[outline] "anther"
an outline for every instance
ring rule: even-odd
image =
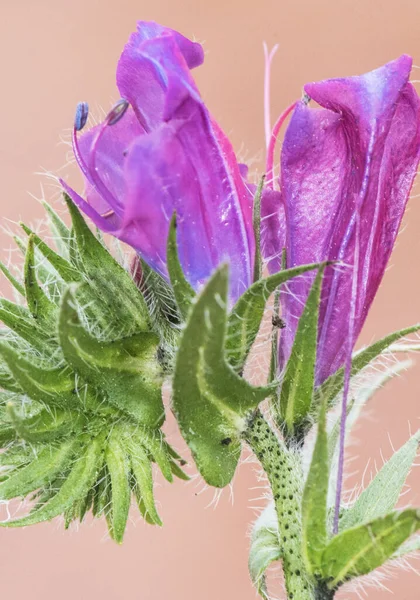
[[[108,114],[106,120],[108,126],[113,126],[123,117],[129,106],[128,101],[124,99],[120,99]]]
[[[88,118],[89,112],[89,107],[87,102],[80,102],[77,106],[74,121],[74,127],[76,131],[81,131],[85,126]]]

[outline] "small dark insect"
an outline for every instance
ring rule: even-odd
[[[180,466],[185,466],[187,463],[188,462],[184,459],[180,459],[179,462]]]
[[[224,439],[221,442],[222,445],[227,446],[232,442],[232,439],[228,437]]]
[[[276,328],[284,329],[286,326],[286,324],[283,319],[282,319],[277,315],[273,315],[272,318],[272,323],[273,327],[278,327]]]

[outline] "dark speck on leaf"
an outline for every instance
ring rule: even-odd
[[[232,439],[228,437],[226,438],[224,438],[221,442],[222,445],[227,446],[232,442]]]

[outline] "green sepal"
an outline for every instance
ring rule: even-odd
[[[176,214],[174,213],[171,219],[167,243],[167,267],[169,276],[178,308],[184,320],[187,318],[190,308],[195,297],[195,292],[187,280],[185,276],[179,259],[177,243],[177,237],[176,233],[177,229]]]
[[[29,343],[36,349],[43,353],[51,352],[51,335],[39,326],[37,322],[33,317],[29,310],[23,306],[17,305],[3,298],[0,298],[0,319],[4,324],[21,338]]]
[[[75,306],[74,297],[69,287],[63,295],[59,320],[59,338],[62,350],[67,362],[87,381],[92,383],[106,393],[110,403],[134,417],[139,423],[154,428],[160,427],[164,420],[164,410],[161,393],[162,377],[156,356],[159,341],[155,333],[147,332],[141,333],[112,342],[101,341],[93,337],[84,329]]]
[[[241,449],[240,434],[245,425],[247,415],[272,391],[272,387],[254,388],[236,374],[226,361],[224,349],[225,345],[227,312],[228,272],[226,266],[222,266],[213,275],[193,306],[181,338],[177,355],[173,383],[173,407],[182,433],[192,452],[199,471],[208,484],[218,487],[224,487],[231,481],[237,465]]]
[[[82,281],[82,274],[75,268],[64,258],[51,249],[42,239],[23,223],[21,223],[21,226],[27,235],[33,238],[33,243],[47,260],[54,268],[64,281],[68,283],[76,283]]]
[[[144,332],[150,330],[150,319],[145,301],[129,274],[112,256],[108,250],[95,236],[89,228],[77,208],[68,196],[64,195],[72,219],[74,238],[77,248],[76,269],[82,264],[84,272],[89,280],[89,284],[96,296],[102,299],[111,310],[113,320],[121,335],[137,332]],[[75,260],[73,251],[73,261]]]
[[[31,416],[22,416],[17,412],[13,403],[9,402],[6,407],[6,412],[11,424],[15,430],[17,438],[31,444],[49,444],[56,441],[60,442],[82,429],[85,419],[82,413],[72,413],[67,410],[60,411],[48,409],[43,409]]]
[[[322,566],[322,554],[327,543],[327,506],[330,468],[328,435],[326,429],[327,404],[323,401],[320,411],[317,436],[310,467],[305,484],[302,501],[302,553],[309,574],[319,574]]]
[[[37,458],[11,475],[6,481],[0,484],[0,500],[9,500],[15,497],[24,497],[31,492],[46,485],[55,479],[57,475],[63,471],[70,463],[77,449],[77,443],[73,440],[62,443],[59,448],[55,448],[48,446],[41,451]]]
[[[420,429],[387,461],[367,487],[359,496],[351,507],[345,511],[340,521],[340,531],[368,522],[385,515],[394,508],[397,503],[408,475],[415,459],[420,441]]]
[[[52,369],[36,365],[33,360],[27,360],[21,355],[15,352],[8,344],[0,343],[0,353],[11,372],[15,380],[22,389],[31,399],[52,407],[64,407],[68,408],[73,407],[78,403],[78,397],[74,377],[68,367],[59,367]]]
[[[103,463],[104,436],[98,436],[89,443],[85,452],[74,461],[74,464],[70,473],[57,493],[45,504],[27,516],[19,519],[0,523],[1,527],[18,527],[30,525],[45,521],[48,521],[61,514],[66,512],[74,503],[86,496],[93,485]]]
[[[56,313],[57,309],[55,304],[48,297],[38,283],[36,275],[34,248],[34,236],[30,235],[28,240],[27,249],[24,267],[24,279],[27,305],[29,310],[34,318],[44,326],[53,328],[56,318]]]
[[[416,325],[402,329],[386,336],[368,347],[360,350],[353,355],[351,376],[354,377],[363,369],[382,353],[386,351],[393,343],[408,335],[420,331],[420,323]],[[339,394],[343,387],[344,379],[344,366],[329,377],[315,392],[313,405],[315,409],[320,403],[324,395],[331,407],[339,397]]]
[[[281,386],[279,406],[277,410],[278,419],[288,436],[293,437],[300,434],[301,429],[310,411],[313,395],[318,334],[318,319],[322,281],[326,264],[319,268],[309,294],[297,328],[290,356],[287,363]]]
[[[269,596],[267,590],[265,574],[267,570],[272,563],[281,559],[281,550],[278,531],[278,522],[274,507],[269,505],[261,514],[255,523],[252,531],[251,544],[249,554],[248,566],[251,579],[259,594],[265,600],[269,600]]]
[[[68,258],[69,256],[70,234],[70,230],[58,214],[47,202],[43,201],[42,203],[47,213],[48,213],[50,228],[52,232],[56,246],[63,257]]]
[[[131,462],[131,468],[134,479],[133,482],[133,489],[135,493],[140,511],[142,515],[149,524],[162,525],[162,522],[157,512],[154,499],[153,488],[153,478],[151,465],[148,457],[144,449],[140,445],[133,446],[129,441],[127,443],[130,450]]]
[[[403,543],[413,534],[420,529],[420,510],[408,509],[400,512],[396,511],[360,526],[348,529],[332,538],[325,550],[322,557],[322,576],[328,583],[328,587],[332,589],[353,578],[367,574],[379,567],[389,560]]]
[[[320,267],[319,264],[311,264],[280,271],[266,278],[256,282],[238,299],[229,316],[228,323],[228,330],[226,342],[226,350],[229,363],[236,372],[240,373],[243,369],[250,350],[255,340],[259,330],[267,302],[270,296],[280,285],[297,276]]]
[[[25,296],[25,289],[21,283],[15,278],[7,267],[0,260],[0,269],[5,276],[20,295]]]
[[[139,259],[142,274],[141,276],[140,289],[143,294],[149,309],[153,330],[157,332],[161,340],[160,361],[164,369],[171,371],[173,367],[172,363],[174,354],[176,350],[178,342],[180,330],[179,328],[181,319],[173,291],[171,287],[162,276],[149,267],[145,261]]]
[[[131,500],[131,491],[129,483],[130,469],[129,459],[125,449],[121,441],[121,436],[118,429],[112,432],[109,438],[107,448],[105,454],[105,460],[110,478],[111,486],[110,522],[111,523],[110,532],[111,537],[118,543],[122,543],[128,517]]]

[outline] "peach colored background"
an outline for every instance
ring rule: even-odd
[[[406,51],[420,65],[420,3],[413,0],[214,0],[210,2],[170,0],[1,0],[0,35],[0,67],[2,86],[0,101],[0,201],[3,218],[16,221],[22,216],[26,221],[41,217],[42,210],[27,192],[40,196],[42,183],[48,198],[54,193],[46,178],[33,174],[43,169],[54,172],[65,164],[67,148],[58,142],[71,125],[77,100],[89,100],[96,115],[118,97],[113,83],[116,60],[137,19],[155,19],[205,43],[206,63],[195,75],[212,112],[231,137],[242,158],[256,159],[255,166],[260,168],[264,142],[262,100],[263,70],[262,41],[281,44],[273,69],[273,116],[300,94],[303,82],[333,76],[355,74],[374,68]],[[0,530],[0,566],[1,596],[8,600],[54,600],[121,599],[162,600],[251,600],[256,597],[247,576],[247,529],[259,492],[252,467],[242,465],[235,481],[233,507],[225,491],[216,510],[206,507],[214,495],[198,482],[160,485],[157,492],[165,525],[161,530],[142,524],[135,513],[122,548],[106,539],[104,523],[98,521],[66,534],[57,522],[23,530]],[[392,263],[364,332],[364,341],[419,320],[420,203],[413,198]],[[359,457],[350,469],[362,472],[370,456],[372,464],[390,453],[389,431],[396,447],[406,439],[410,427],[418,427],[420,366],[392,385],[372,402],[369,418],[358,428],[355,454]],[[419,599],[419,581],[412,573],[402,573],[388,585],[400,600]],[[420,503],[420,487],[414,473],[410,501]],[[388,598],[387,592],[368,590],[368,599]],[[349,592],[341,592],[340,599],[357,597]],[[10,242],[2,235],[2,248],[7,248]],[[175,425],[168,425],[176,440]]]

